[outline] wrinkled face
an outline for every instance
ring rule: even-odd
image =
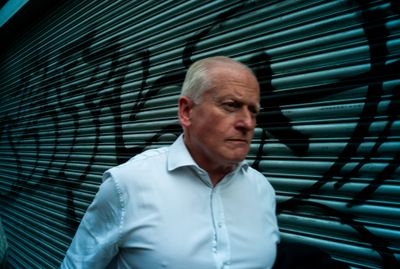
[[[260,94],[258,82],[254,76],[245,69],[244,68],[222,68],[213,71],[213,87],[204,93],[199,104],[195,104],[189,100],[180,100],[180,119],[185,131],[185,142],[196,162],[204,168],[211,166],[232,166],[243,160],[246,156],[249,150],[256,123],[256,116],[259,111]],[[182,111],[186,111],[187,121],[182,120]],[[187,104],[187,110],[182,108]]]

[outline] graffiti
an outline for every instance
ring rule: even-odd
[[[152,48],[144,48],[139,51],[122,52],[125,46],[120,35],[99,44],[99,33],[96,26],[88,33],[57,52],[56,68],[50,68],[51,56],[49,51],[38,52],[21,73],[18,92],[19,104],[17,111],[2,116],[0,133],[4,143],[8,143],[16,168],[16,178],[9,190],[0,193],[2,205],[15,201],[23,193],[29,196],[45,185],[63,188],[67,199],[65,221],[71,229],[71,237],[79,224],[74,193],[86,182],[101,152],[101,140],[104,131],[103,116],[107,110],[112,119],[112,123],[108,122],[114,142],[115,164],[120,164],[154,144],[165,134],[180,135],[181,129],[178,123],[166,124],[152,134],[139,145],[129,146],[125,136],[124,126],[128,121],[135,123],[150,101],[157,97],[162,89],[171,86],[180,85],[183,81],[186,70],[194,60],[198,44],[220,29],[230,20],[245,13],[246,9],[257,9],[257,1],[244,1],[216,15],[213,21],[205,28],[189,36],[182,47],[181,68],[163,74],[150,83]],[[370,9],[368,1],[351,1],[359,7],[365,38],[368,43],[370,70],[361,74],[341,79],[328,85],[304,87],[301,91],[292,93],[290,98],[280,95],[273,86],[272,79],[274,72],[272,65],[272,58],[263,47],[258,48],[246,61],[260,81],[261,93],[261,105],[264,109],[257,119],[261,132],[255,158],[251,166],[261,171],[260,165],[264,158],[263,149],[269,143],[268,138],[273,137],[283,144],[297,157],[307,157],[311,143],[310,136],[296,129],[290,118],[284,114],[280,107],[319,100],[361,85],[367,87],[363,107],[345,146],[339,153],[335,161],[315,183],[277,205],[277,213],[304,211],[305,207],[312,208],[349,226],[382,257],[382,268],[394,268],[399,265],[390,243],[373,234],[355,215],[312,201],[311,197],[319,195],[325,185],[333,182],[336,191],[346,186],[361,170],[364,165],[379,156],[379,148],[388,141],[394,122],[399,119],[398,106],[400,99],[399,89],[395,90],[387,109],[387,123],[376,139],[370,151],[348,172],[337,179],[344,167],[352,160],[374,122],[374,118],[378,113],[378,105],[383,95],[383,81],[377,81],[370,78],[399,79],[400,61],[389,61],[390,53],[386,47],[390,34],[387,28],[386,14],[378,9]],[[400,154],[396,153],[379,173],[346,204],[349,209],[367,203],[381,185],[399,169]],[[90,127],[92,136],[83,144],[91,146],[91,154],[79,167],[78,176],[72,177],[68,174],[71,166],[75,165],[75,153],[82,144],[79,139],[81,130]],[[135,91],[127,109],[124,87],[132,66],[141,69],[140,87]],[[27,162],[24,155],[26,141],[33,145],[34,161]],[[44,118],[51,125],[55,132],[45,133],[37,128]],[[66,118],[70,119],[67,143],[62,123]],[[399,15],[399,3],[391,0],[391,10]],[[78,67],[86,70],[85,76],[76,71]],[[45,139],[54,143],[50,150]],[[24,130],[16,135],[14,130]]]
[[[323,185],[334,180],[335,175],[340,174],[340,170],[355,156],[357,150],[364,138],[373,122],[370,119],[377,115],[379,101],[383,93],[382,89],[383,83],[378,83],[368,84],[368,90],[366,96],[365,105],[359,117],[357,124],[352,133],[349,142],[339,155],[337,161],[323,175],[322,179],[318,181],[313,185],[288,200],[278,204],[278,214],[284,210],[294,211],[301,210],[302,206],[312,203],[307,199],[314,194],[317,194]],[[328,85],[328,88],[332,88],[337,89],[339,85],[343,86],[348,85],[357,81],[366,81],[368,77],[385,74],[389,77],[396,77],[400,61],[387,65],[385,61],[389,54],[386,48],[386,40],[389,35],[385,26],[385,20],[378,20],[380,23],[371,28],[373,19],[381,19],[386,17],[378,11],[368,11],[366,1],[358,1],[362,9],[362,14],[364,21],[364,27],[370,50],[371,69],[368,73],[360,75],[356,78],[353,77],[339,82],[335,85]],[[371,233],[361,224],[356,221],[356,217],[327,207],[321,204],[313,203],[313,207],[321,208],[325,211],[329,211],[328,215],[338,217],[342,223],[349,225],[361,234],[364,239],[381,255],[383,268],[396,268],[399,264],[394,255],[394,251],[390,249],[388,243],[375,236]],[[394,120],[398,115],[394,108],[400,99],[398,92],[392,99],[390,106],[388,110],[389,122],[377,140],[369,155],[367,156],[354,167],[351,172],[341,178],[342,179],[334,184],[337,190],[350,181],[350,178],[356,175],[363,165],[376,155],[379,147],[387,138]],[[350,207],[362,204],[370,198],[379,186],[394,173],[400,164],[399,154],[396,154],[389,164],[381,173],[377,175],[373,182],[356,194],[347,206]],[[377,37],[383,37],[384,41],[376,44]],[[311,94],[308,98],[315,98]]]

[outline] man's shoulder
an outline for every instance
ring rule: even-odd
[[[251,166],[248,166],[246,170],[246,172],[248,176],[252,176],[254,179],[254,177],[258,180],[262,179],[266,179],[266,177],[259,171]]]
[[[171,146],[164,146],[166,147],[162,147],[150,149],[144,151],[134,156],[124,164],[121,164],[121,166],[132,164],[145,162],[147,161],[151,161],[155,159],[164,157],[168,151],[170,147]]]
[[[267,187],[268,188],[272,188],[272,186],[268,179],[264,174],[250,166],[248,166],[246,170],[246,174],[247,178],[255,184]]]
[[[120,176],[123,175],[128,174],[131,176],[138,173],[143,172],[148,172],[153,169],[157,168],[161,168],[166,161],[166,157],[169,147],[162,147],[153,149],[149,149],[138,154],[133,157],[126,162],[112,168],[107,171],[109,173]]]

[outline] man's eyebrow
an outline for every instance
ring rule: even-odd
[[[217,94],[216,93],[212,94],[211,95],[213,100],[220,102],[225,100],[223,99],[231,99],[236,102],[240,102],[240,103],[244,104],[246,103],[241,100],[239,100],[236,96],[231,94],[227,94],[222,96],[217,96]],[[260,103],[256,103],[254,107],[259,111],[262,109]],[[254,106],[249,104],[248,104],[250,106]]]

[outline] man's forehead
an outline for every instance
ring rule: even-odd
[[[260,97],[260,89],[257,80],[247,79],[243,79],[236,77],[222,77],[213,81],[210,86],[209,91],[216,95],[227,95],[240,96],[245,95],[249,97],[254,96]]]
[[[227,100],[231,100],[243,103],[249,105],[257,107],[255,108],[260,108],[260,97],[258,93],[256,93],[253,95],[246,94],[242,92],[239,92],[234,90],[224,91],[217,87],[215,87],[206,92],[213,100],[217,102],[221,102]]]

